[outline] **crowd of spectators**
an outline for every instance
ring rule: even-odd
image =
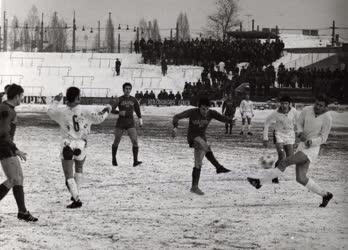
[[[172,91],[166,92],[168,91],[164,89],[160,91],[156,98],[156,94],[151,90],[150,93],[147,89],[144,94],[143,91],[136,91],[135,98],[138,100],[178,100],[176,101],[182,100],[182,96],[180,92],[178,91],[175,95]]]
[[[197,38],[190,41],[180,41],[163,39],[165,41],[154,41],[150,39],[146,41],[143,39],[134,42],[135,53],[142,53],[145,63],[156,64],[161,61],[162,58],[166,58],[168,64],[183,65],[202,65],[207,62],[218,62],[222,61],[226,63],[226,68],[232,68],[236,63],[243,62],[248,62],[257,66],[264,66],[269,64],[280,58],[285,44],[280,40],[268,41],[268,40],[263,43],[259,40],[245,40],[240,39],[234,40],[231,39],[227,40],[199,39]]]
[[[332,72],[328,67],[327,69],[305,68],[300,68],[296,70],[294,68],[286,69],[282,63],[278,68],[278,84],[280,88],[288,87],[293,88],[308,88],[312,89],[314,95],[321,93],[325,93],[329,96],[334,98],[338,100],[344,100],[344,97],[347,97],[348,91],[348,86],[346,83],[348,80],[348,72],[347,67],[344,69],[336,69]]]

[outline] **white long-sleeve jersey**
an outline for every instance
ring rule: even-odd
[[[299,116],[297,124],[297,128],[298,132],[303,132],[308,140],[312,140],[312,146],[319,146],[327,141],[328,136],[330,132],[332,124],[332,118],[328,112],[326,112],[316,117],[314,111],[314,106],[308,106],[303,109]]]
[[[253,116],[253,102],[250,100],[242,100],[240,106],[240,112],[243,118],[244,115],[245,116]]]
[[[47,113],[50,118],[55,121],[60,125],[62,139],[79,139],[86,140],[90,130],[92,124],[98,124],[104,121],[110,112],[98,112],[94,110],[90,110],[83,108],[79,105],[72,108],[65,105],[60,107],[58,101],[53,101],[49,107]],[[110,106],[109,111],[112,110]]]
[[[275,123],[274,128],[276,132],[281,133],[286,135],[291,134],[295,135],[295,129],[297,121],[298,114],[296,109],[291,107],[291,108],[287,114],[282,113],[278,112],[278,110],[273,111],[266,119],[265,124],[264,122],[263,138],[264,140],[268,140],[268,135],[269,127],[274,121]]]

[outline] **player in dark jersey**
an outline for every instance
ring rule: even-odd
[[[138,160],[138,155],[139,149],[137,136],[137,132],[135,126],[135,121],[133,115],[134,111],[139,119],[140,128],[143,124],[140,108],[139,104],[135,97],[130,95],[132,89],[132,85],[127,82],[123,84],[123,89],[124,95],[118,98],[116,98],[116,102],[112,105],[113,109],[112,113],[116,113],[115,110],[118,106],[119,112],[119,117],[116,124],[115,133],[115,137],[114,142],[112,146],[112,166],[118,166],[116,157],[118,146],[120,142],[124,130],[127,131],[133,145],[132,149],[133,153],[133,166],[135,167],[141,164],[142,162]]]
[[[22,87],[16,84],[9,85],[7,92],[7,100],[0,104],[0,160],[2,167],[7,179],[0,186],[0,201],[4,198],[11,188],[13,189],[13,193],[18,207],[18,211],[17,218],[29,222],[36,222],[38,219],[32,216],[26,208],[23,187],[23,174],[20,162],[18,158],[25,161],[27,154],[19,150],[16,146],[13,140],[16,128],[17,117],[14,107],[20,105],[24,91]]]
[[[237,105],[233,92],[229,93],[228,92],[227,99],[223,102],[222,109],[222,114],[233,119],[234,117]],[[225,123],[225,127],[226,129],[225,134],[228,134],[228,130],[229,130],[229,134],[232,134],[232,130],[233,124],[231,123]]]
[[[216,111],[209,109],[210,101],[205,98],[201,98],[199,102],[198,108],[194,108],[190,109],[178,114],[173,117],[173,127],[172,136],[175,137],[176,135],[176,131],[178,126],[178,122],[180,119],[189,118],[189,124],[187,138],[189,146],[194,148],[194,160],[195,158],[194,167],[192,173],[192,183],[191,192],[200,195],[205,194],[199,189],[198,185],[201,171],[202,163],[204,156],[215,166],[217,174],[230,172],[230,170],[225,168],[218,162],[213,154],[211,149],[207,142],[205,133],[208,126],[211,120],[215,119],[222,122],[233,123],[233,119],[229,117],[220,114]]]

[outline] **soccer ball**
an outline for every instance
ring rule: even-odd
[[[268,169],[272,168],[275,161],[275,159],[270,155],[265,155],[260,157],[259,162],[262,168],[267,169]]]

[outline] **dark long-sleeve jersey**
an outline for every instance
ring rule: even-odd
[[[223,122],[228,123],[232,123],[233,119],[229,117],[222,115],[216,111],[210,109],[205,117],[201,114],[199,108],[192,108],[194,109],[190,109],[178,114],[173,117],[173,126],[176,127],[178,126],[178,122],[180,119],[189,118],[189,124],[187,138],[190,145],[196,137],[202,137],[205,141],[206,139],[206,130],[211,120],[214,119]]]
[[[124,96],[119,97],[118,104],[112,108],[115,110],[118,106],[119,112],[124,111],[125,111],[125,116],[119,116],[116,126],[122,126],[123,124],[127,124],[131,121],[134,122],[133,112],[134,113],[135,112],[138,118],[141,118],[141,115],[140,106],[138,102],[135,97],[131,96],[127,97],[123,95]]]
[[[4,102],[0,104],[0,143],[1,145],[5,144],[8,145],[15,150],[17,149],[14,143],[14,137],[16,129],[17,116],[13,106],[7,103],[8,102]]]
[[[226,100],[223,102],[222,109],[222,113],[228,116],[234,116],[236,109],[237,105],[235,101],[233,100]]]

